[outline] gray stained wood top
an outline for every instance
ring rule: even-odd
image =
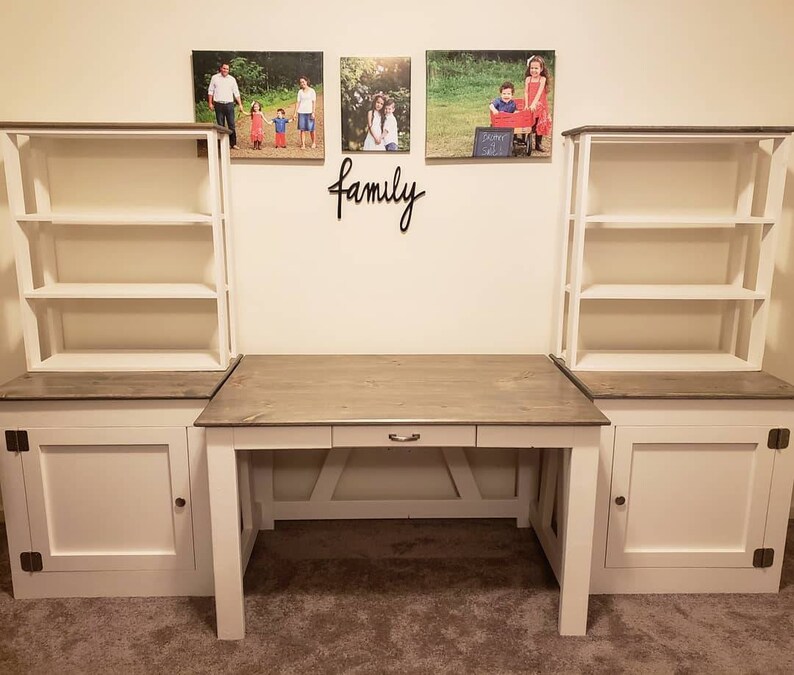
[[[794,386],[763,371],[753,372],[623,372],[570,371],[559,359],[552,357],[564,373],[591,399],[733,399],[737,400],[766,399],[794,399]]]
[[[674,134],[689,133],[720,134],[742,134],[746,133],[771,134],[783,134],[794,133],[794,126],[620,126],[598,125],[586,125],[562,131],[562,136],[574,136],[585,133],[665,133]]]
[[[386,424],[510,424],[554,426],[603,425],[610,423],[544,355],[335,355],[279,356],[246,355],[238,367],[196,421],[196,426],[359,425]]]
[[[237,358],[225,372],[213,371],[101,372],[42,372],[26,373],[0,386],[0,401],[89,400],[141,400],[164,399],[210,399],[220,387],[238,363]]]
[[[199,131],[213,130],[228,134],[232,133],[228,128],[212,123],[199,123],[177,122],[169,123],[151,122],[56,122],[0,121],[0,130],[21,130],[25,129],[33,131],[53,130],[58,131],[123,131],[127,130],[142,131],[192,130]]]

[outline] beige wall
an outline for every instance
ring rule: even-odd
[[[558,219],[563,165],[559,131],[583,124],[793,124],[794,116],[794,45],[790,33],[794,12],[791,0],[755,2],[750,18],[746,2],[643,2],[570,0],[551,3],[518,3],[512,13],[470,0],[448,3],[407,0],[382,7],[358,0],[319,3],[310,12],[293,3],[241,2],[224,6],[204,1],[109,3],[98,0],[65,3],[37,0],[21,3],[2,0],[4,33],[0,49],[14,93],[0,99],[0,120],[192,121],[191,49],[320,50],[325,53],[326,155],[324,165],[235,163],[232,170],[239,349],[244,352],[546,352],[550,350],[561,241]],[[511,164],[429,163],[424,160],[425,49],[536,48],[557,50],[554,157],[551,162]],[[340,165],[338,62],[342,55],[404,55],[412,57],[412,152],[398,158],[354,156],[354,174],[367,179],[389,179],[398,163],[409,181],[415,180],[428,195],[417,203],[409,233],[399,233],[400,205],[345,206],[343,221],[336,221],[334,198],[327,193]],[[788,347],[794,339],[794,275],[794,181],[789,176],[766,367],[794,381],[794,361]],[[8,227],[0,228],[0,380],[23,371]],[[8,213],[4,195],[0,199],[0,217]]]

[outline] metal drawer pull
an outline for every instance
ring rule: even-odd
[[[409,442],[418,441],[420,438],[420,434],[418,433],[411,434],[410,436],[406,436],[390,433],[388,436],[389,440],[397,442]]]

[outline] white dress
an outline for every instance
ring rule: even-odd
[[[378,145],[368,128],[363,147],[363,151],[385,151],[385,144],[382,142]],[[372,127],[380,137],[381,133],[381,113],[376,110],[372,110]]]

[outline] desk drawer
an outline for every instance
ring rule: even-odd
[[[234,428],[234,445],[237,450],[281,449],[314,449],[331,447],[331,427],[313,426],[273,426],[269,427],[240,427]]]
[[[421,446],[442,447],[448,446],[457,447],[474,447],[476,443],[476,427],[455,425],[381,425],[379,426],[334,426],[332,440],[334,447],[413,447]]]

